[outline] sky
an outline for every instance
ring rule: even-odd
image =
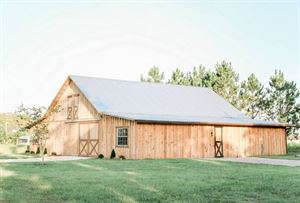
[[[1,47],[0,66],[0,112],[12,112],[22,103],[27,106],[49,106],[52,100],[68,75],[79,75],[138,81],[141,74],[146,74],[150,67],[156,66],[160,68],[168,78],[173,70],[177,67],[184,71],[191,71],[194,66],[204,65],[207,69],[213,69],[215,64],[224,60],[231,62],[235,71],[239,73],[240,80],[244,80],[253,72],[265,85],[276,69],[282,70],[285,74],[286,79],[295,81],[300,89],[300,1],[295,0],[269,1],[233,1],[117,1],[75,0],[71,1],[15,0],[0,0],[0,43]]]

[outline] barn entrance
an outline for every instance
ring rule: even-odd
[[[99,152],[98,143],[99,145],[99,138],[98,134],[99,128],[99,124],[97,123],[83,123],[82,125],[81,123],[79,129],[80,127],[79,142],[79,156],[98,156]]]
[[[223,128],[221,127],[215,127],[215,157],[219,158],[224,157],[223,152]]]

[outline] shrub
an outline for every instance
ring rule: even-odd
[[[33,151],[29,152],[32,154],[35,154],[35,152]]]
[[[47,154],[47,148],[44,149],[44,154]]]
[[[115,150],[113,149],[111,153],[110,159],[114,159],[116,156]]]
[[[103,159],[104,157],[104,155],[103,154],[99,154],[98,157],[99,159]]]
[[[52,156],[57,156],[57,153],[56,152],[52,152],[51,155]]]
[[[40,154],[40,148],[38,146],[36,153],[36,154]]]
[[[126,159],[125,156],[121,155],[119,157],[120,160],[125,160]]]

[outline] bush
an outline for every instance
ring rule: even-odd
[[[125,160],[126,159],[125,156],[121,155],[119,157],[120,160]]]
[[[113,149],[111,153],[110,159],[114,159],[116,156],[115,150]]]
[[[36,153],[36,154],[40,154],[40,148],[38,146]]]
[[[27,149],[25,152],[26,154],[31,152],[30,151],[30,150]]]
[[[47,154],[47,148],[44,149],[44,154]]]
[[[52,156],[57,156],[57,153],[56,152],[52,152],[51,155]]]
[[[103,159],[104,157],[104,155],[103,154],[99,154],[98,157],[99,159]]]
[[[35,154],[35,152],[33,151],[29,152],[32,154]]]

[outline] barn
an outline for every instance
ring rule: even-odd
[[[46,118],[49,125],[49,138],[46,145],[49,154],[54,153],[61,155],[95,156],[102,154],[108,158],[114,148],[117,156],[124,155],[127,159],[164,158],[192,158],[215,157],[240,157],[281,154],[285,154],[287,149],[286,142],[286,130],[287,124],[249,119],[238,110],[209,88],[181,86],[177,85],[138,82],[78,76],[69,76],[64,83],[52,102],[46,114]],[[52,114],[54,109],[60,110]]]

